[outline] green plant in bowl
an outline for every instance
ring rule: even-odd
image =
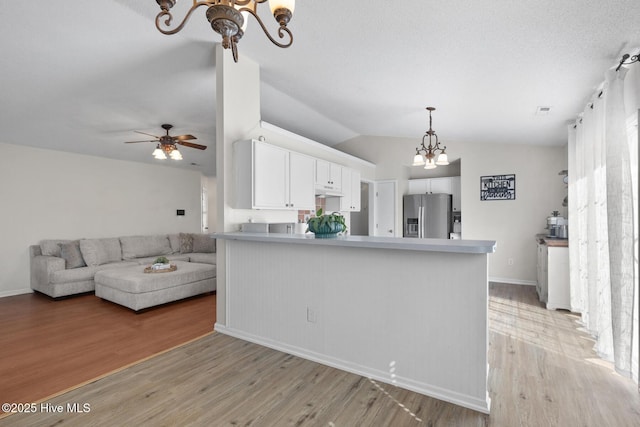
[[[323,209],[318,209],[315,217],[311,217],[307,222],[309,230],[314,233],[317,237],[334,237],[339,233],[347,230],[344,216],[337,212],[334,212],[330,214],[323,214]]]
[[[157,264],[169,264],[170,262],[166,257],[162,256],[157,258],[156,259],[154,263]]]

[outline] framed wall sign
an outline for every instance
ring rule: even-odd
[[[515,200],[516,196],[515,185],[516,180],[515,178],[515,174],[509,174],[505,175],[500,175],[480,176],[480,201],[493,200]]]

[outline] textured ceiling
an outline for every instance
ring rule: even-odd
[[[566,142],[566,124],[578,114],[602,80],[605,70],[615,64],[622,52],[640,46],[640,0],[597,1],[563,0],[469,2],[463,1],[410,0],[403,2],[322,0],[298,2],[290,27],[294,34],[294,44],[289,50],[272,47],[253,20],[239,46],[239,53],[261,64],[263,120],[331,146],[358,135],[412,137],[418,142],[428,127],[425,106],[434,106],[434,128],[447,145],[459,141],[560,145]],[[160,123],[174,123],[174,134],[191,133],[210,148],[204,152],[183,148],[184,161],[167,164],[201,170],[208,175],[215,174],[215,68],[214,45],[220,38],[210,29],[202,8],[196,11],[184,31],[174,36],[160,35],[152,21],[159,8],[154,0],[105,0],[99,3],[76,0],[68,0],[51,7],[49,2],[34,0],[30,2],[8,2],[0,9],[2,50],[2,104],[0,141],[150,163],[152,144],[121,144],[125,141],[141,139],[133,130],[161,135]],[[552,106],[550,115],[535,116],[537,106]],[[191,2],[178,0],[176,18]],[[276,26],[266,10],[263,17],[271,30]]]

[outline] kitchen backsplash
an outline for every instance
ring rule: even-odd
[[[324,211],[326,204],[326,199],[323,197],[318,197],[315,199],[316,203],[316,209],[315,211],[311,210],[298,210],[298,222],[306,222],[306,220],[309,216],[313,216],[317,210],[322,209]]]

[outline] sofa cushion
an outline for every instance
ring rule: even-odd
[[[189,253],[193,252],[193,234],[187,233],[181,233],[179,234],[180,242],[180,253]]]
[[[122,253],[119,238],[106,238],[104,239],[84,239],[80,240],[80,249],[85,262],[89,266],[95,266],[122,260]]]
[[[79,242],[80,241],[77,240],[66,243],[59,244],[61,256],[65,261],[66,265],[66,269],[72,269],[87,266],[83,258],[80,249]]]
[[[40,244],[42,255],[49,256],[53,256],[60,257],[61,255],[60,248],[59,244],[71,242],[69,240],[41,240]]]
[[[167,235],[159,235],[155,236],[134,236],[120,237],[120,241],[122,250],[122,259],[127,260],[144,257],[167,255],[172,253],[172,249]]]
[[[193,237],[193,252],[202,253],[214,253],[216,250],[216,240],[208,235],[206,234],[194,234]]]
[[[172,253],[177,254],[175,253],[180,253],[180,235],[177,233],[173,234],[169,234],[168,236],[170,243],[172,251]]]
[[[189,254],[189,261],[195,263],[216,264],[216,253],[191,253],[193,254]]]

